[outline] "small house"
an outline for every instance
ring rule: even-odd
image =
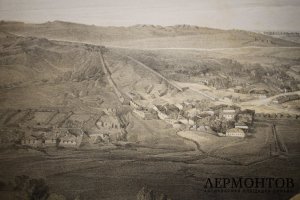
[[[233,129],[228,129],[226,132],[226,136],[239,137],[245,137],[245,134],[243,130],[239,128],[231,128]]]
[[[76,147],[77,145],[77,137],[73,135],[69,134],[65,134],[65,135],[59,138],[59,146],[68,147]]]
[[[134,109],[133,112],[134,113],[141,118],[145,120],[157,119],[158,117],[156,111],[152,110],[148,110],[144,109],[142,110],[138,110]]]
[[[138,109],[138,110],[142,109],[142,106],[141,106],[132,100],[130,102],[130,106],[134,109]]]
[[[228,120],[234,120],[236,113],[236,111],[234,110],[222,110],[219,115],[220,118],[222,118],[222,117]]]
[[[236,124],[235,122],[235,128],[237,128],[241,129],[245,132],[248,132],[249,128],[245,123],[241,122],[237,122]]]
[[[30,135],[28,136],[23,136],[25,137],[21,140],[21,144],[24,145],[28,146],[32,146],[36,147],[41,145],[41,140],[38,140],[37,138]]]

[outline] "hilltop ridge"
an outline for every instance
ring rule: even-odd
[[[228,48],[253,46],[264,47],[288,47],[299,46],[299,44],[295,42],[289,41],[258,33],[240,30],[225,30],[203,27],[188,25],[186,24],[170,26],[150,25],[142,24],[126,27],[100,26],[79,24],[70,22],[58,21],[48,22],[40,24],[28,24],[20,22],[8,22],[2,21],[0,24],[1,31],[5,31],[11,33],[24,36],[30,36],[41,37],[51,39],[71,41],[92,43],[94,44],[110,46],[136,48]]]

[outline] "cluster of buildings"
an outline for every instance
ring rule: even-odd
[[[103,114],[96,122],[96,128],[93,129],[89,131],[89,133],[90,141],[95,144],[98,143],[109,143],[113,141],[117,141],[122,140],[126,137],[126,132],[124,128],[123,129],[123,124],[120,120],[116,115],[111,115]]]
[[[255,118],[257,119],[261,119],[263,120],[268,119],[272,119],[270,120],[275,119],[300,119],[300,115],[298,114],[281,113],[255,113]]]
[[[286,95],[280,96],[276,98],[271,102],[275,103],[279,103],[280,104],[290,101],[300,100],[300,95],[296,94],[292,94],[290,95]]]
[[[133,109],[133,113],[135,114],[139,117],[145,120],[158,119],[158,114],[153,108],[149,108],[141,105],[132,100],[131,100],[129,104],[130,104],[130,105]]]
[[[10,145],[17,144],[34,147],[68,147],[77,148],[87,143],[94,144],[115,142],[116,141],[125,140],[127,135],[125,128],[126,120],[118,116],[116,108],[105,108],[101,113],[97,114],[76,113],[68,112],[60,112],[56,110],[39,110],[28,112],[31,115],[27,115],[27,111],[17,112],[18,115],[24,114],[24,120],[19,121],[12,127],[3,127],[3,134],[0,134],[0,142],[2,145],[6,144]]]
[[[23,145],[37,147],[73,147],[75,148],[80,146],[83,136],[83,132],[81,129],[75,128],[53,128],[55,129],[47,130],[33,130],[29,132],[25,133],[21,139],[21,144]]]
[[[116,115],[112,115],[104,113],[99,117],[89,121],[92,121],[88,124],[77,122],[73,122],[74,126],[72,127],[49,128],[45,129],[34,130],[34,129],[25,133],[21,140],[21,144],[24,145],[38,147],[47,147],[51,146],[60,147],[71,147],[78,148],[82,143],[83,137],[87,138],[84,141],[90,144],[110,143],[112,142],[121,140],[126,137],[126,132],[123,128],[122,123]],[[82,126],[75,126],[77,124]]]
[[[219,109],[219,115],[217,120],[219,120],[224,124],[227,126],[224,126],[218,131],[220,136],[230,136],[241,137],[245,137],[253,123],[255,112],[256,111],[245,109],[247,110],[240,110],[240,108],[236,107],[235,107],[231,109],[225,109],[223,108]]]
[[[202,108],[197,107],[193,102],[185,102],[178,104],[150,105],[146,108],[131,100],[130,104],[133,109],[133,113],[143,119],[160,119],[168,123],[173,125],[174,128],[184,130],[191,130],[203,132],[214,133],[216,132],[223,136],[230,136],[245,137],[245,136],[253,122],[255,112],[251,110],[240,110],[240,108],[234,106],[230,107],[223,105],[212,107],[206,110]],[[217,121],[218,123],[214,123]]]

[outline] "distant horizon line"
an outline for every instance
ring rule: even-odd
[[[269,29],[267,30],[251,29],[231,28],[225,28],[211,27],[198,25],[190,24],[173,24],[168,25],[152,24],[142,24],[122,25],[105,25],[91,24],[79,22],[71,21],[60,20],[46,21],[42,22],[38,22],[15,20],[0,19],[0,23],[16,23],[33,24],[37,24],[35,25],[50,23],[58,22],[75,24],[79,25],[83,25],[101,27],[122,27],[127,28],[131,27],[144,26],[164,27],[169,27],[184,26],[188,26],[200,28],[216,29],[221,30],[239,30],[243,31],[260,32],[279,32],[296,33],[300,33],[300,30],[283,30],[285,29],[277,30],[273,30]]]

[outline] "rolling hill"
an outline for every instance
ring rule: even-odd
[[[253,32],[237,30],[224,30],[200,27],[196,26],[186,25],[166,26],[166,27],[151,25],[138,25],[127,27],[100,27],[92,25],[86,25],[60,21],[56,21],[39,24],[28,24],[20,22],[8,22],[2,21],[0,24],[0,30],[25,36],[32,36],[58,40],[63,40],[90,43],[101,45],[122,47],[141,48],[227,48],[236,47],[259,46],[267,47],[290,46],[299,46],[299,44],[294,42],[281,39]]]
[[[1,98],[1,107],[22,108],[40,106],[68,106],[76,108],[80,105],[84,104],[84,98],[97,98],[104,99],[104,105],[109,105],[118,102],[113,91],[109,86],[102,70],[98,54],[91,50],[92,46],[60,42],[55,42],[43,39],[32,37],[20,37],[2,32],[0,39],[1,46],[0,52],[1,82],[0,80]]]
[[[26,115],[31,111],[47,114],[47,110],[54,111],[63,115],[66,113],[74,113],[86,123],[83,119],[90,115],[91,119],[95,116],[99,118],[105,111],[109,112],[112,108],[117,110],[118,116],[123,119],[128,120],[129,126],[128,141],[133,142],[138,142],[143,145],[162,146],[173,149],[178,144],[186,148],[191,148],[187,145],[183,144],[183,139],[174,137],[175,131],[164,122],[157,120],[146,122],[131,114],[129,106],[121,103],[118,92],[125,97],[138,96],[143,100],[159,100],[173,95],[173,99],[177,99],[182,94],[177,94],[172,85],[160,75],[142,66],[138,63],[131,60],[125,55],[121,55],[114,51],[100,46],[78,43],[58,41],[51,41],[45,38],[27,37],[23,37],[4,32],[0,32],[0,68],[1,72],[0,91],[0,113],[6,125],[10,119],[11,113],[23,114]],[[85,124],[85,130],[92,131],[96,123],[91,120],[91,124]],[[156,127],[161,127],[156,130],[149,123]],[[145,128],[145,130],[141,135],[140,130]],[[147,92],[149,87],[152,87],[151,91]],[[26,124],[33,126],[30,121]],[[37,119],[41,120],[39,116]]]

